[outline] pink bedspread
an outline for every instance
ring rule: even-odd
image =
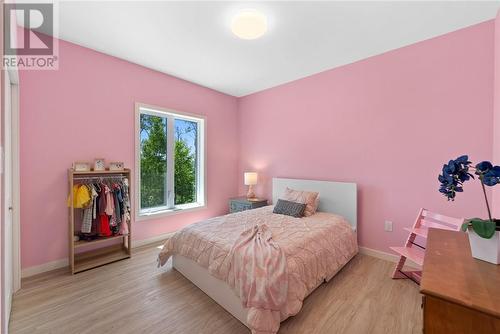
[[[158,258],[162,266],[172,254],[178,254],[191,259],[207,269],[211,275],[228,283],[240,297],[244,293],[243,306],[248,308],[247,323],[254,333],[274,333],[278,331],[280,322],[300,311],[304,299],[321,283],[330,280],[358,251],[356,236],[349,225],[342,217],[327,213],[319,212],[309,217],[297,218],[272,213],[273,206],[261,208],[214,218],[190,225],[172,235],[166,242]],[[251,281],[241,282],[241,274],[245,270],[242,265],[248,264],[248,259],[260,252],[258,248],[265,249],[258,256],[269,258],[270,253],[266,256],[265,252],[273,252],[286,261],[286,268],[274,271],[275,276],[285,272],[286,277],[279,277],[275,280],[276,286],[270,287],[274,294],[275,302],[270,301],[273,296],[249,293],[244,286]],[[259,228],[264,237],[267,243],[258,245],[255,238]],[[280,294],[276,287],[287,287],[284,302],[280,301]],[[251,257],[236,254],[240,245],[246,252],[250,249]],[[279,258],[274,267],[280,268]],[[271,302],[277,309],[269,308]],[[275,244],[274,251],[269,246]]]

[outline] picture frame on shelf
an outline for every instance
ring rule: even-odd
[[[91,164],[87,162],[84,162],[78,161],[73,163],[73,170],[79,172],[87,172],[91,170]]]
[[[111,171],[123,171],[124,169],[124,162],[110,162],[109,169]]]
[[[103,158],[96,158],[94,161],[94,171],[104,171],[106,170],[105,163],[105,159]]]

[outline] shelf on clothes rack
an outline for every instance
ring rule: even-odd
[[[127,248],[120,244],[116,244],[118,245],[114,245],[90,251],[75,254],[75,262],[73,270],[73,274],[91,269],[124,259],[130,258],[131,256],[129,253]]]
[[[100,243],[112,240],[114,240],[126,237],[128,236],[128,234],[124,234],[122,235],[116,235],[108,237],[99,237],[95,239],[87,241],[88,240],[79,240],[74,242],[74,247],[76,248],[83,247],[88,245]]]
[[[126,174],[130,173],[130,169],[123,169],[125,170],[120,170],[114,171],[116,170],[110,171],[112,170],[96,171],[93,170],[89,171],[77,171],[71,170],[71,173],[74,175],[87,175],[106,174]]]

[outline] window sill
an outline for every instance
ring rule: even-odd
[[[179,214],[189,212],[201,210],[207,208],[206,204],[194,203],[190,203],[192,204],[187,204],[179,205],[172,209],[168,209],[145,213],[139,213],[136,217],[136,221],[142,221],[161,218],[167,216]]]

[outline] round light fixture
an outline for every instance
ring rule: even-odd
[[[238,37],[242,39],[251,40],[259,38],[267,32],[268,24],[266,15],[253,9],[246,9],[237,13],[233,18],[231,22],[231,31]]]

